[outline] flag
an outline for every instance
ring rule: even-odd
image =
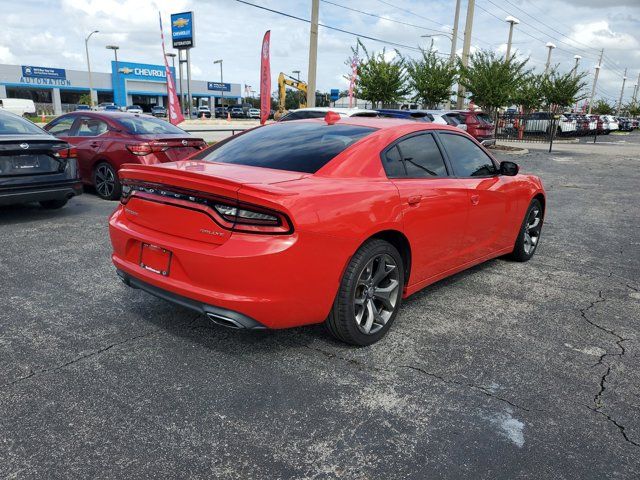
[[[261,125],[265,124],[270,114],[271,106],[271,86],[270,63],[270,56],[269,52],[270,44],[270,30],[265,33],[263,40],[261,52],[261,69],[260,92],[260,101],[261,105],[260,120]]]
[[[358,59],[356,55],[353,56],[351,64],[352,70],[350,78],[349,93],[349,108],[352,108],[352,103],[355,85],[356,81],[358,64]]]
[[[168,106],[167,111],[169,122],[175,125],[184,121],[184,117],[181,110],[176,91],[175,85],[175,81],[171,73],[166,55],[161,15],[159,11],[160,31],[161,31],[162,49],[166,74],[167,94]]]

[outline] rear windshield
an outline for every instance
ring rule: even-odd
[[[307,122],[285,122],[255,129],[231,139],[210,151],[202,160],[213,162],[236,164],[308,173],[314,173],[349,146],[373,132],[373,128],[349,125],[330,125]]]
[[[38,127],[30,121],[9,113],[3,112],[0,109],[0,135],[12,135],[16,134],[29,135],[41,135],[45,133]]]
[[[493,122],[492,118],[488,115],[484,113],[477,113],[476,116],[481,124],[482,123],[492,124]]]
[[[129,133],[136,134],[180,134],[185,135],[184,131],[163,120],[154,118],[150,116],[146,117],[136,117],[132,116],[127,118],[118,118],[117,120]]]

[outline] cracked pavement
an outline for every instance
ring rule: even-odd
[[[357,349],[334,342],[320,326],[273,332],[237,332],[216,327],[201,316],[122,285],[110,264],[106,218],[115,206],[89,193],[71,201],[65,209],[53,213],[32,206],[0,207],[0,289],[0,478],[232,478],[369,479],[478,478],[629,479],[640,478],[640,168],[640,132],[628,136],[610,137],[600,144],[557,144],[549,155],[542,145],[529,145],[530,155],[497,157],[518,161],[523,171],[540,174],[548,191],[548,210],[539,249],[532,262],[521,264],[499,258],[435,284],[406,301],[388,337],[372,347]]]

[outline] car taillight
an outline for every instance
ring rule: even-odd
[[[77,151],[76,147],[70,146],[72,147],[66,147],[55,151],[53,155],[56,157],[65,159],[76,158],[77,158]]]
[[[157,152],[161,152],[165,151],[169,148],[169,144],[165,142],[154,142],[150,143],[129,144],[125,146],[132,154],[140,156],[147,155],[151,153]]]
[[[235,223],[239,223],[249,225],[264,225],[277,226],[281,225],[281,221],[276,214],[265,213],[223,204],[215,204],[214,209],[226,220]]]

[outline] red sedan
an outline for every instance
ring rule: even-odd
[[[121,112],[102,112],[78,111],[58,117],[45,126],[45,130],[77,148],[79,173],[84,183],[95,187],[97,195],[105,199],[116,199],[121,197],[121,185],[118,178],[117,172],[124,163],[134,163],[148,165],[181,160],[206,146],[206,142],[189,134],[165,121],[148,116]]]
[[[357,118],[341,119],[330,112],[326,118],[278,123],[247,131],[209,148],[185,161],[155,165],[127,165],[120,171],[124,191],[120,205],[109,220],[114,262],[119,276],[128,285],[201,312],[217,324],[249,329],[284,328],[323,322],[338,339],[357,345],[369,345],[385,335],[397,315],[402,299],[443,278],[487,260],[507,254],[522,262],[532,258],[540,238],[545,206],[545,192],[538,177],[518,173],[518,166],[511,162],[498,163],[483,147],[460,129],[428,123],[391,119]]]

